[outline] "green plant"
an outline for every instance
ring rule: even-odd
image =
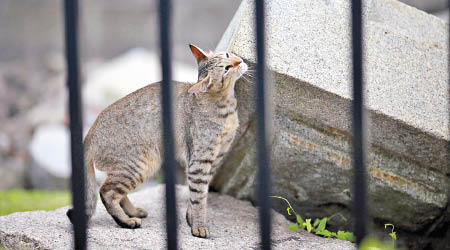
[[[287,211],[288,215],[292,215],[292,212],[296,217],[296,224],[287,225],[289,229],[295,232],[299,232],[299,229],[302,228],[308,231],[324,237],[332,238],[336,238],[352,242],[355,242],[356,239],[353,233],[345,231],[340,230],[336,232],[332,232],[326,229],[326,223],[334,217],[337,216],[341,216],[345,221],[346,219],[342,214],[338,213],[333,215],[329,217],[325,217],[321,219],[317,218],[315,220],[311,225],[311,219],[309,218],[305,220],[294,210],[289,201],[285,198],[281,196],[270,196],[271,198],[275,198],[283,200],[288,204]],[[369,236],[364,238],[361,244],[358,248],[358,250],[401,250],[395,246],[395,241],[397,240],[397,236],[393,224],[385,224],[385,229],[392,226],[391,233],[388,233],[392,240],[390,241],[381,241],[375,237]]]
[[[394,241],[397,240],[396,232],[394,230],[394,225],[392,224],[385,224],[384,227],[385,225],[385,229],[390,226],[392,227],[392,230],[390,234],[389,232],[389,234]]]
[[[298,232],[300,227],[308,231],[324,237],[332,238],[336,238],[352,242],[355,242],[355,238],[354,233],[340,230],[336,232],[332,232],[326,229],[326,225],[329,220],[336,216],[340,216],[344,218],[340,213],[336,214],[330,217],[326,217],[319,219],[320,218],[315,219],[313,223],[310,222],[313,221],[309,218],[305,220],[294,210],[290,203],[286,198],[279,196],[269,196],[272,198],[276,198],[284,200],[288,205],[287,212],[290,216],[292,211],[296,217],[296,224],[287,225],[289,229],[295,232]]]

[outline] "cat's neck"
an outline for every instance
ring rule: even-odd
[[[221,114],[233,112],[236,112],[237,102],[233,88],[228,89],[219,93],[209,93],[199,94],[195,95],[193,100],[195,104],[196,108],[199,108],[207,112],[202,114],[204,115],[211,116],[211,119],[215,119],[222,116]]]
[[[234,90],[235,82],[231,83],[226,89],[222,90],[219,92],[208,93],[204,93],[196,95],[197,100],[216,103],[218,102],[222,102],[228,100],[235,100],[235,94]]]

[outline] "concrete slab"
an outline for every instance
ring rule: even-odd
[[[184,217],[188,201],[188,188],[184,186],[177,186],[177,202],[179,218],[179,249],[209,250],[214,249],[222,250],[237,249],[259,249],[258,216],[258,210],[248,202],[237,200],[229,196],[211,193],[209,197],[208,221],[212,235],[210,239],[203,239],[192,236]],[[99,200],[96,213],[90,224],[88,243],[88,249],[165,249],[164,191],[164,185],[150,187],[130,195],[130,199],[135,205],[146,209],[149,213],[149,217],[143,220],[142,228],[133,230],[118,227]],[[0,217],[0,244],[12,249],[72,249],[72,227],[65,214],[67,206],[50,212],[41,211],[18,213]],[[289,222],[280,214],[273,212],[273,249],[298,249],[339,250],[356,249],[352,243],[336,239],[321,238],[305,231],[295,233],[287,228]]]

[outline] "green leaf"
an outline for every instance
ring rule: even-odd
[[[301,216],[297,214],[296,217],[297,222],[300,226],[301,225],[305,222],[304,221],[301,217]]]
[[[306,224],[305,222],[308,233],[309,231],[310,233],[312,229],[311,220],[312,219],[306,219]]]
[[[344,240],[352,242],[355,242],[355,237],[353,233],[352,232],[338,231],[337,236],[338,239]]]
[[[337,235],[336,232],[331,232],[331,237],[335,237],[336,239]]]
[[[317,218],[316,218],[313,225],[314,227],[318,227],[317,226],[319,223],[321,221]]]
[[[319,235],[320,235],[330,238],[332,234],[333,233],[327,230],[323,230],[321,231],[316,231],[316,234]]]
[[[297,224],[290,224],[292,225],[288,225],[288,228],[294,232],[299,232],[299,225]]]
[[[287,207],[287,211],[288,215],[291,215],[290,208],[291,207]]]
[[[339,230],[337,233],[337,238],[342,240],[346,240],[346,236],[344,231]]]
[[[318,231],[322,231],[325,230],[326,226],[326,223],[328,218],[326,217],[322,219],[321,219],[319,224],[317,228]]]
[[[392,239],[397,240],[396,232],[393,232],[388,235],[390,235]]]
[[[355,241],[356,243],[356,238],[352,232],[346,232],[347,236],[347,240],[354,243]]]

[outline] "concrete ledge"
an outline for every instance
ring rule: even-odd
[[[179,249],[224,249],[259,249],[258,244],[259,239],[257,209],[248,202],[237,200],[229,196],[211,193],[209,197],[208,221],[212,235],[210,239],[202,239],[191,236],[190,230],[185,220],[185,213],[188,196],[188,190],[186,186],[177,186],[177,202],[179,214]],[[137,206],[142,207],[149,212],[149,216],[143,220],[142,228],[133,230],[120,228],[107,213],[100,201],[95,214],[90,224],[88,243],[88,249],[165,249],[165,221],[162,216],[164,208],[164,185],[159,185],[154,187],[144,189],[130,195],[131,201]],[[0,217],[0,244],[10,249],[72,249],[72,227],[65,214],[67,206],[50,212],[40,211],[17,213],[6,216]],[[305,231],[294,233],[287,228],[289,222],[280,214],[273,212],[273,249],[305,249],[342,250],[355,249],[353,244],[345,241],[318,237]]]

